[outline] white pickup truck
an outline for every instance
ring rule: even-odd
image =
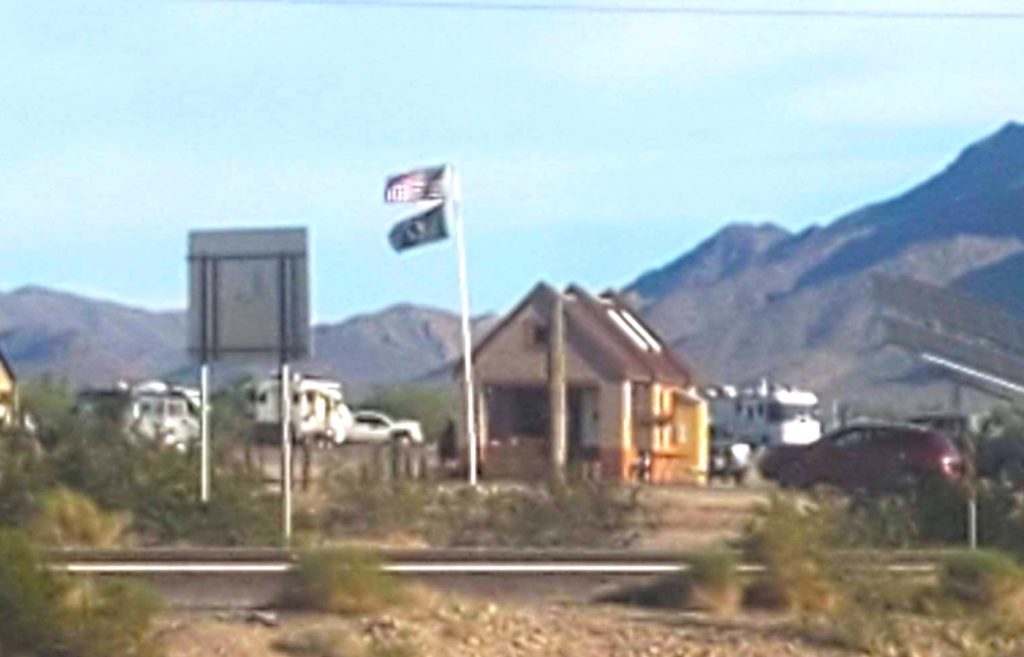
[[[353,422],[347,432],[347,440],[355,442],[381,442],[393,440],[404,440],[415,443],[423,443],[423,435],[420,423],[413,420],[394,420],[381,412],[370,410],[361,410],[353,413]]]

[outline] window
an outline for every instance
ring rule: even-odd
[[[768,405],[767,414],[767,419],[772,422],[784,422],[796,420],[802,418],[808,418],[812,417],[814,409],[808,406],[803,406],[785,405],[778,402],[772,402]]]
[[[169,402],[167,407],[168,415],[176,418],[185,416],[185,405],[183,401],[178,400]]]
[[[365,413],[355,415],[355,421],[373,428],[378,428],[386,426],[386,424],[380,415]]]
[[[834,437],[833,442],[837,447],[845,449],[857,446],[863,444],[867,438],[867,432],[862,429],[853,429],[840,433]]]
[[[525,325],[526,340],[528,345],[535,347],[547,344],[548,340],[548,328],[536,322],[528,321]]]

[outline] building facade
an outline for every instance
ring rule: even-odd
[[[563,314],[568,467],[607,481],[705,482],[708,450],[708,413],[706,403],[698,396],[693,371],[615,294],[594,296],[575,285],[562,292],[540,283],[480,341],[474,351],[475,393],[478,412],[479,459],[483,478],[537,479],[551,473],[551,331],[554,308],[561,306]],[[463,453],[468,454],[466,431],[460,431]]]

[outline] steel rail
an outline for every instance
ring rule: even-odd
[[[670,574],[687,571],[691,568],[689,554],[677,552],[565,551],[556,550],[378,550],[370,553],[380,559],[381,569],[387,572],[412,575],[590,575],[625,576]],[[303,553],[276,549],[246,549],[238,550],[210,549],[145,549],[125,551],[97,550],[70,550],[50,551],[47,556],[51,568],[75,574],[130,575],[155,574],[205,575],[252,574],[284,574],[296,568]],[[883,571],[895,574],[926,574],[935,572],[943,554],[939,551],[862,552],[846,553],[841,560],[852,568],[868,571]],[[740,574],[756,574],[765,568],[760,564],[744,563],[737,566]]]

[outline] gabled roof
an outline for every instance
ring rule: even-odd
[[[543,282],[538,285],[494,326],[473,350],[474,360],[526,307],[531,307],[543,323],[549,323],[557,297],[562,296],[566,328],[566,339],[599,370],[627,379],[657,381],[689,386],[696,383],[693,371],[657,334],[653,329],[639,318],[630,306],[614,293],[606,293],[596,298],[577,285],[570,285],[563,294]]]

